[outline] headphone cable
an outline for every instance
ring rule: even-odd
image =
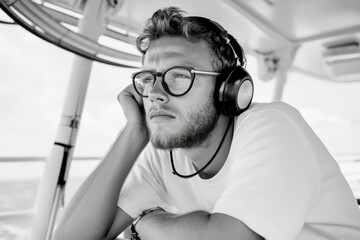
[[[222,145],[233,121],[230,121],[226,131],[216,151],[212,157],[207,163],[205,166],[204,166],[199,170],[192,174],[187,175],[183,175],[177,172],[175,167],[173,157],[172,150],[170,150],[170,157],[173,173],[173,174],[185,179],[193,177],[197,175],[208,167],[215,158],[221,148]]]

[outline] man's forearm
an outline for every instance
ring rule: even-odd
[[[204,211],[197,211],[183,215],[179,215],[158,211],[156,211],[146,216],[138,222],[136,229],[142,240],[166,240],[170,239],[175,240],[202,239],[210,240],[229,239],[233,240],[238,239],[258,240],[259,239],[264,239],[248,228],[245,224],[238,220],[224,214],[217,213],[211,214]]]
[[[159,211],[155,211],[146,216],[137,223],[136,229],[140,236],[142,240],[163,240],[170,239],[174,240],[187,239],[199,239],[199,237],[202,233],[207,227],[210,215],[211,214],[201,211],[194,212],[187,214],[183,215],[179,215],[166,212]]]
[[[67,208],[54,236],[56,240],[74,239],[81,240],[101,239],[105,236],[111,225],[117,209],[117,201],[119,193],[123,183],[133,164],[147,142],[147,134],[140,131],[140,129],[125,127],[116,140],[111,149],[107,154],[104,159],[90,176],[83,184],[78,191]]]

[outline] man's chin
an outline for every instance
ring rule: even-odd
[[[162,128],[162,129],[157,128],[157,129],[153,131],[152,129],[150,132],[150,141],[152,144],[154,148],[165,150],[171,150],[172,148],[171,143],[170,145],[171,140],[170,142],[171,137],[169,132]]]
[[[153,147],[157,149],[166,150],[170,150],[174,149],[167,143],[169,142],[163,141],[162,141],[158,139],[151,138],[151,140],[150,140]]]
[[[195,133],[181,134],[177,134],[175,133],[171,134],[167,133],[162,135],[160,134],[152,135],[150,139],[151,144],[152,143],[153,147],[158,149],[165,150],[170,150],[182,148],[186,149],[196,147],[201,145],[207,138],[209,134],[201,135]]]

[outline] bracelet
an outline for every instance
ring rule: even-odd
[[[159,210],[165,212],[167,212],[164,209],[158,206],[157,207],[151,208],[144,211],[134,220],[131,226],[131,240],[141,240],[141,239],[135,228],[137,223],[145,216],[150,213]]]

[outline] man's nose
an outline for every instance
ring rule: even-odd
[[[161,80],[162,80],[161,77],[157,77],[156,81],[155,81],[153,86],[150,92],[149,93],[149,99],[154,102],[165,103],[168,101],[168,95],[162,85]]]

